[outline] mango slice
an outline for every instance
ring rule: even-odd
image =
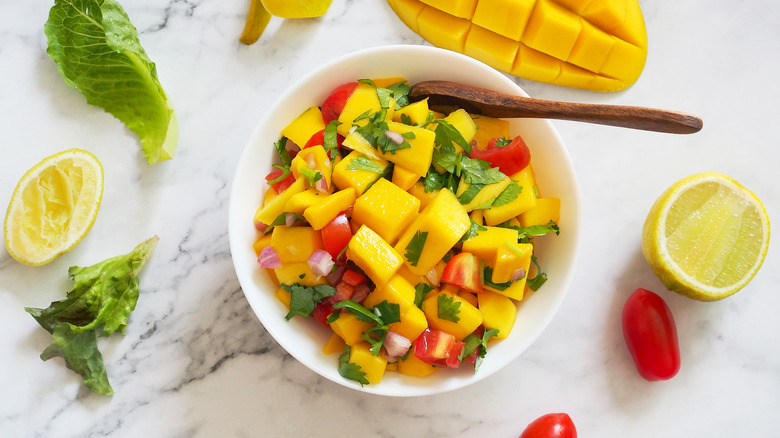
[[[637,0],[387,0],[391,7],[408,27],[436,46],[466,54],[504,72],[528,79],[571,87],[603,91],[617,91],[627,88],[639,78],[647,57],[647,35],[643,15]]]

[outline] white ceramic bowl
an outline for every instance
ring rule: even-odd
[[[519,95],[527,95],[517,85],[501,73],[469,57],[439,48],[400,45],[379,47],[355,52],[335,60],[308,74],[281,95],[260,120],[241,156],[233,181],[229,212],[229,238],[233,261],[240,284],[252,309],[269,333],[294,357],[313,371],[336,383],[368,393],[392,396],[421,396],[453,390],[476,382],[494,373],[516,358],[533,343],[549,323],[562,303],[572,280],[578,250],[580,215],[579,189],[570,157],[557,132],[549,121],[536,119],[512,120],[510,132],[514,135],[522,134],[532,153],[532,162],[542,195],[561,198],[560,235],[541,238],[537,243],[536,253],[549,279],[539,291],[527,297],[520,303],[515,327],[507,339],[492,343],[477,375],[467,369],[455,370],[443,369],[423,378],[405,376],[395,372],[386,372],[380,384],[363,386],[340,376],[337,370],[337,355],[324,355],[321,350],[329,335],[328,331],[310,318],[295,317],[289,323],[284,317],[288,309],[273,296],[275,287],[264,271],[258,267],[252,244],[259,235],[253,225],[253,216],[261,201],[266,187],[264,176],[270,171],[274,153],[273,145],[280,137],[280,130],[310,106],[321,104],[331,90],[343,83],[365,78],[404,77],[411,84],[425,80],[445,80],[462,82]]]

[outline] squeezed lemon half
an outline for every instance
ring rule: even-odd
[[[706,172],[689,176],[677,182],[667,189],[652,206],[643,228],[642,249],[647,262],[666,287],[685,296],[702,301],[716,301],[732,295],[747,285],[760,268],[768,250],[770,231],[770,225],[767,213],[761,202],[754,194],[730,177],[715,172]]]
[[[9,254],[19,262],[29,265],[43,265],[71,249],[82,240],[94,223],[101,202],[103,190],[103,167],[94,155],[81,149],[69,149],[46,158],[27,171],[19,181],[12,195],[4,220],[4,241]]]

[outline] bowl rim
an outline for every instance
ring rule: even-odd
[[[548,119],[527,119],[520,122],[536,128],[527,128],[534,132],[540,127],[556,144],[561,166],[567,169],[568,181],[567,192],[570,197],[567,207],[569,221],[566,226],[572,241],[568,243],[570,250],[562,272],[557,273],[559,289],[547,312],[519,351],[512,353],[496,367],[485,367],[485,362],[477,374],[467,373],[457,370],[447,377],[439,379],[444,384],[400,385],[401,390],[390,390],[389,386],[383,386],[387,373],[380,384],[360,386],[355,382],[345,379],[338,374],[335,359],[332,366],[334,373],[329,370],[324,371],[310,360],[311,351],[303,352],[290,342],[286,333],[287,329],[279,329],[279,325],[268,321],[263,308],[266,303],[253,293],[252,287],[278,301],[258,284],[258,274],[266,275],[255,267],[254,272],[249,272],[237,257],[247,254],[246,247],[252,248],[244,239],[246,233],[238,232],[239,227],[245,229],[252,223],[244,214],[247,206],[241,206],[242,183],[247,176],[247,161],[260,142],[264,129],[294,95],[298,94],[318,77],[354,63],[364,58],[403,56],[427,60],[431,57],[462,65],[464,69],[478,71],[488,76],[475,82],[489,82],[492,88],[528,96],[521,87],[502,73],[466,55],[435,47],[417,45],[397,44],[379,46],[358,50],[333,59],[297,79],[275,99],[258,121],[243,149],[234,172],[228,211],[228,238],[234,268],[242,290],[251,308],[265,329],[286,352],[312,371],[334,383],[366,393],[386,396],[409,397],[438,394],[462,388],[485,379],[516,359],[535,342],[557,313],[571,286],[581,243],[581,222],[580,189],[571,158],[558,132]],[[300,317],[284,322],[285,326],[292,330],[312,321],[294,321]],[[329,88],[319,81],[317,85],[328,92],[341,83],[337,83]],[[312,100],[321,102],[327,94]],[[276,126],[277,138],[283,126]],[[284,313],[278,313],[279,319],[284,320]],[[254,204],[252,211],[258,207]]]

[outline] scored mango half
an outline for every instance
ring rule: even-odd
[[[435,46],[465,54],[506,73],[532,80],[571,87],[603,91],[618,91],[626,88],[636,81],[644,68],[647,54],[647,36],[643,15],[637,0],[388,0],[389,4],[406,25]]]

